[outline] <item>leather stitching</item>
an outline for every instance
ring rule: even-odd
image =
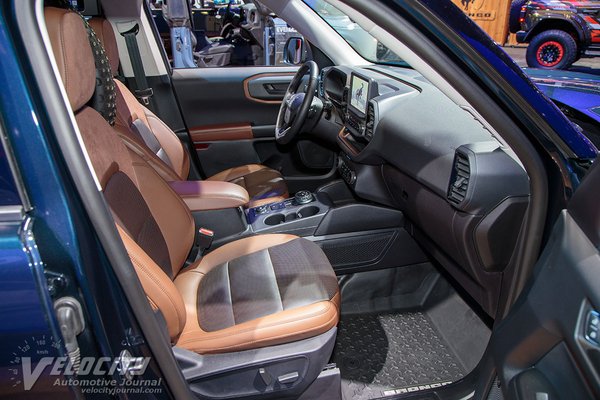
[[[146,275],[167,298],[171,303],[172,306],[175,311],[176,319],[177,317],[178,327],[182,326],[182,318],[180,318],[178,308],[175,301],[169,293],[162,286],[162,285],[147,268],[142,261],[138,259],[138,257],[130,252],[129,255],[133,263]],[[181,331],[181,328],[178,328],[178,331]]]
[[[311,319],[319,316],[324,315],[330,311],[332,307],[336,307],[330,299],[322,310],[314,312],[304,316],[300,319],[296,318],[292,320],[276,321],[270,324],[258,327],[252,327],[237,331],[234,333],[229,334],[229,336],[237,336],[249,332],[255,332],[260,330],[292,324]],[[181,344],[185,344],[195,342],[209,341],[210,340],[218,339],[222,336],[222,332],[221,335],[213,334],[213,337],[205,338],[191,338],[180,341]],[[315,326],[303,331],[297,331],[285,336],[294,335],[298,333],[306,332],[315,330]],[[258,340],[260,341],[269,340],[280,336],[276,336]],[[337,318],[337,313],[335,313],[334,317],[328,320],[329,323],[333,319]],[[208,335],[212,334],[201,330],[199,330],[203,333]],[[246,343],[253,343],[252,342],[244,342]],[[287,318],[294,318],[291,316]]]
[[[229,350],[267,341],[279,340],[284,339],[289,337],[300,336],[304,334],[319,330],[326,326],[328,326],[334,321],[338,319],[337,313],[325,322],[317,326],[314,326],[308,329],[303,330],[281,335],[266,337],[261,339],[246,341],[239,343],[226,346],[220,346],[216,348],[210,348],[205,350],[212,351]],[[213,338],[202,338],[183,340],[177,344],[183,344],[192,345],[196,343],[200,344],[204,342],[221,339],[218,337]],[[230,335],[231,336],[237,336],[238,332]],[[290,322],[296,322],[297,320]],[[257,330],[256,328],[251,330]]]

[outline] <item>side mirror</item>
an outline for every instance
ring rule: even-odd
[[[284,62],[291,65],[299,65],[305,62],[304,39],[297,37],[290,37],[286,43],[285,47],[284,58]]]

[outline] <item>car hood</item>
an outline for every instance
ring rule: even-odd
[[[456,64],[465,73],[478,76],[490,68],[503,77],[502,82],[490,80],[483,82],[491,92],[507,94],[505,104],[513,103],[506,91],[507,85],[518,92],[523,100],[527,101],[537,114],[545,119],[553,128],[552,132],[544,132],[537,130],[531,133],[540,139],[547,151],[552,152],[560,151],[565,158],[595,159],[599,152],[592,143],[560,110],[525,73],[510,56],[458,7],[453,2],[434,0],[418,0],[419,7],[411,8],[407,2],[392,2],[395,6],[403,11],[424,31],[429,32],[433,41],[437,42],[442,49],[463,62]],[[463,44],[469,47],[485,59],[487,65],[483,66],[478,63]],[[454,38],[447,34],[449,30],[464,40],[464,44],[454,42]],[[423,7],[430,12],[422,12]],[[564,150],[565,143],[569,151]],[[436,17],[431,19],[429,13]],[[550,143],[545,141],[550,138]]]
[[[600,76],[582,73],[566,71],[533,69],[525,68],[525,72],[540,89],[545,94],[553,100],[559,102],[577,110],[600,123]]]

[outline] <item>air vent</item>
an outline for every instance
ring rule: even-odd
[[[348,104],[349,87],[345,87],[343,91],[342,98],[342,105],[345,106]]]
[[[366,120],[365,135],[366,140],[370,141],[372,139],[374,131],[375,117],[375,111],[373,103],[369,103],[368,108]]]
[[[470,177],[470,165],[468,157],[466,155],[457,152],[455,156],[454,169],[448,194],[448,198],[450,202],[457,205],[463,202],[466,196]]]

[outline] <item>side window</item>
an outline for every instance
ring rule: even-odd
[[[259,11],[253,3],[246,4],[241,0],[193,0],[192,5],[192,45],[195,64],[201,68],[236,66],[282,66],[287,65],[284,60],[284,54],[289,38],[295,38],[304,39],[290,24],[275,15]],[[151,0],[150,5],[154,22],[160,34],[167,55],[172,58],[171,36],[169,27],[163,15],[163,0]],[[308,46],[304,45],[304,59],[310,59]]]

